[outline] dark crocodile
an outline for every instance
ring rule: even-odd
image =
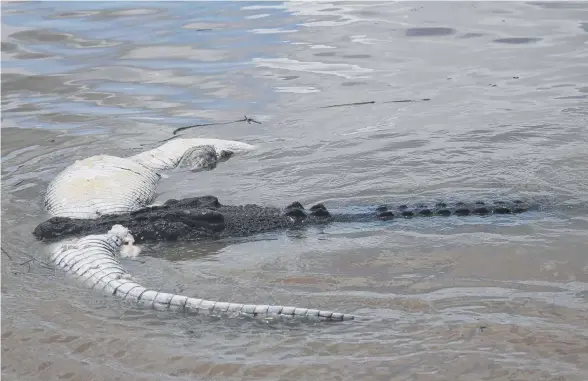
[[[440,202],[429,204],[419,203],[412,205],[381,205],[366,213],[332,213],[321,203],[306,209],[299,202],[295,202],[283,209],[252,204],[239,206],[222,205],[214,195],[176,200],[170,200],[161,206],[148,207],[129,213],[117,215],[105,215],[95,219],[76,219],[64,217],[54,217],[38,225],[33,233],[39,240],[54,240],[74,236],[105,233],[117,224],[127,227],[133,235],[137,243],[149,241],[211,240],[232,237],[244,237],[262,233],[312,225],[325,224],[333,222],[365,222],[381,220],[391,220],[400,218],[464,216],[475,215],[516,214],[529,210],[532,206],[520,200],[487,202],[479,201],[470,203],[458,202],[454,203]]]

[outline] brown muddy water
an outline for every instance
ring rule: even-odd
[[[2,3],[2,284],[2,380],[469,380],[588,380],[588,3],[457,2],[449,3],[306,3],[184,2],[178,3],[6,2]],[[41,200],[49,180],[75,160],[99,153],[125,155],[149,148],[183,125],[238,120],[247,115],[261,122],[207,126],[183,131],[182,136],[234,139],[256,144],[256,151],[236,157],[209,172],[185,176],[172,173],[159,187],[158,200],[214,193],[223,203],[256,203],[283,206],[297,199],[305,204],[323,202],[330,208],[347,208],[417,200],[497,198],[542,198],[546,208],[518,216],[414,219],[378,224],[334,225],[326,228],[270,235],[247,241],[147,246],[141,258],[123,263],[143,284],[195,296],[224,300],[317,307],[356,314],[357,321],[342,323],[270,323],[244,319],[193,317],[139,309],[79,288],[62,273],[42,266],[44,246],[33,239],[30,231],[46,217]],[[321,106],[366,101],[377,103],[335,108]],[[430,98],[427,102],[387,103],[383,101]]]

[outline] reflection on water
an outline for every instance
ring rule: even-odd
[[[588,7],[585,3],[411,2],[272,3],[268,2],[6,2],[2,4],[2,290],[2,377],[8,380],[166,380],[211,379],[510,380],[584,380],[588,378],[588,262],[587,133]],[[435,219],[411,219],[369,224],[341,224],[239,240],[196,244],[157,244],[144,247],[143,257],[123,264],[142,283],[171,292],[223,300],[318,307],[357,314],[359,320],[346,324],[315,324],[193,317],[143,310],[80,288],[59,272],[43,267],[43,246],[29,233],[45,218],[42,197],[48,181],[74,160],[101,153],[123,155],[150,148],[184,125],[239,120],[245,115],[263,122],[210,125],[181,131],[181,135],[243,140],[256,145],[258,149],[193,176],[171,172],[158,189],[158,200],[214,193],[225,204],[259,203],[283,206],[297,200],[307,205],[321,201],[334,210],[442,199],[540,199],[545,208],[524,215]],[[384,103],[389,101],[425,98],[426,102]],[[345,103],[363,103],[355,106],[322,108]]]
[[[82,128],[89,124],[116,123],[117,116],[124,115],[128,124],[164,124],[182,124],[198,122],[211,116],[211,112],[241,110],[255,113],[274,97],[258,82],[238,74],[253,57],[264,57],[273,45],[285,43],[277,35],[257,33],[265,25],[275,25],[275,21],[250,20],[245,17],[257,14],[256,10],[242,10],[243,3],[201,3],[191,6],[179,3],[160,4],[150,3],[143,4],[118,2],[109,6],[92,3],[73,2],[68,4],[44,3],[42,7],[31,3],[5,6],[3,18],[3,35],[8,37],[3,42],[3,94],[4,110],[11,111],[12,121],[22,127],[64,128],[63,124],[69,122],[66,128]],[[296,27],[284,10],[266,9],[265,13],[287,28]],[[234,73],[230,82],[224,80],[228,73]],[[18,109],[21,104],[27,105],[26,109]]]

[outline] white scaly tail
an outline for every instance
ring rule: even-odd
[[[99,235],[91,235],[64,243],[60,243],[51,251],[51,260],[58,266],[90,288],[160,310],[167,310],[191,313],[228,314],[243,314],[255,316],[271,316],[276,315],[290,317],[306,317],[330,320],[352,320],[352,316],[329,311],[274,305],[255,305],[220,302],[155,291],[144,287],[130,279],[130,274],[126,272],[118,260],[117,255],[122,247],[132,250],[133,238],[127,229],[120,225],[115,225],[108,233]]]
[[[237,153],[250,150],[254,147],[241,142],[212,139],[175,139],[155,149],[126,158],[100,155],[77,161],[58,175],[49,185],[45,200],[48,211],[55,216],[78,218],[96,218],[104,214],[118,214],[136,210],[152,202],[160,176],[157,171],[175,168],[188,152],[199,154],[193,149],[200,146],[212,146],[218,155],[225,149]],[[161,310],[174,310],[196,313],[236,313],[257,316],[281,315],[295,317],[312,317],[331,320],[352,320],[353,316],[334,312],[294,307],[242,304],[212,301],[155,291],[142,286],[132,280],[119,261],[121,250],[131,256],[137,255],[139,250],[134,244],[134,240],[127,228],[116,224],[108,233],[88,236],[54,245],[51,251],[51,260],[59,267],[82,282],[88,287]],[[203,156],[207,151],[200,151]]]

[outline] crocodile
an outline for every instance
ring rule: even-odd
[[[196,241],[253,236],[257,234],[336,222],[365,222],[394,220],[400,218],[465,216],[474,215],[485,216],[495,214],[516,214],[526,212],[535,206],[517,199],[510,201],[476,201],[471,203],[453,202],[416,203],[412,205],[381,205],[361,213],[337,213],[329,211],[323,203],[316,204],[307,209],[299,202],[294,202],[283,209],[275,207],[252,204],[244,205],[222,205],[216,196],[205,196],[166,201],[163,205],[147,207],[128,213],[104,215],[95,219],[82,219],[54,217],[38,225],[33,233],[38,239],[48,241],[89,234],[98,234],[107,232],[113,225],[122,225],[128,228],[137,243],[156,241]]]
[[[49,245],[49,256],[54,264],[87,287],[143,305],[158,309],[195,313],[242,315],[257,317],[288,318],[304,318],[335,321],[354,320],[354,315],[317,309],[275,305],[262,305],[214,301],[153,290],[136,283],[122,265],[120,258],[137,256],[140,252],[135,239],[144,239],[157,234],[176,234],[180,225],[172,221],[183,214],[165,211],[157,223],[151,225],[152,231],[139,232],[142,212],[158,208],[145,209],[154,201],[157,185],[162,177],[161,172],[176,169],[192,171],[210,170],[234,155],[252,150],[253,146],[243,142],[214,139],[189,139],[177,138],[156,148],[128,157],[97,155],[78,161],[66,168],[49,183],[44,202],[46,209],[52,217],[50,225],[60,226],[60,222],[72,221],[79,226],[96,226],[96,228],[82,229],[80,237],[67,237],[61,233],[62,239]],[[207,229],[224,219],[219,219],[219,212],[210,210],[202,220]],[[114,222],[118,215],[121,219],[120,223]],[[35,235],[44,229],[37,228]]]
[[[152,290],[135,282],[122,265],[120,257],[135,257],[141,252],[138,243],[154,241],[198,241],[251,236],[262,233],[340,222],[392,221],[407,218],[436,218],[514,214],[525,212],[537,206],[520,200],[504,201],[491,200],[468,202],[451,202],[441,201],[408,205],[382,205],[360,212],[334,212],[321,203],[306,208],[299,202],[294,202],[284,208],[252,204],[246,205],[222,205],[215,195],[168,200],[162,205],[153,205],[157,185],[164,171],[176,169],[194,171],[211,170],[234,155],[253,150],[253,146],[242,142],[212,139],[175,139],[156,148],[128,157],[97,155],[76,162],[64,170],[50,182],[45,197],[45,206],[51,217],[33,230],[35,237],[50,244],[50,256],[54,264],[87,286],[155,309],[178,310],[183,312],[232,314],[268,317],[297,317],[341,321],[356,319],[350,314],[308,308],[219,302]]]

